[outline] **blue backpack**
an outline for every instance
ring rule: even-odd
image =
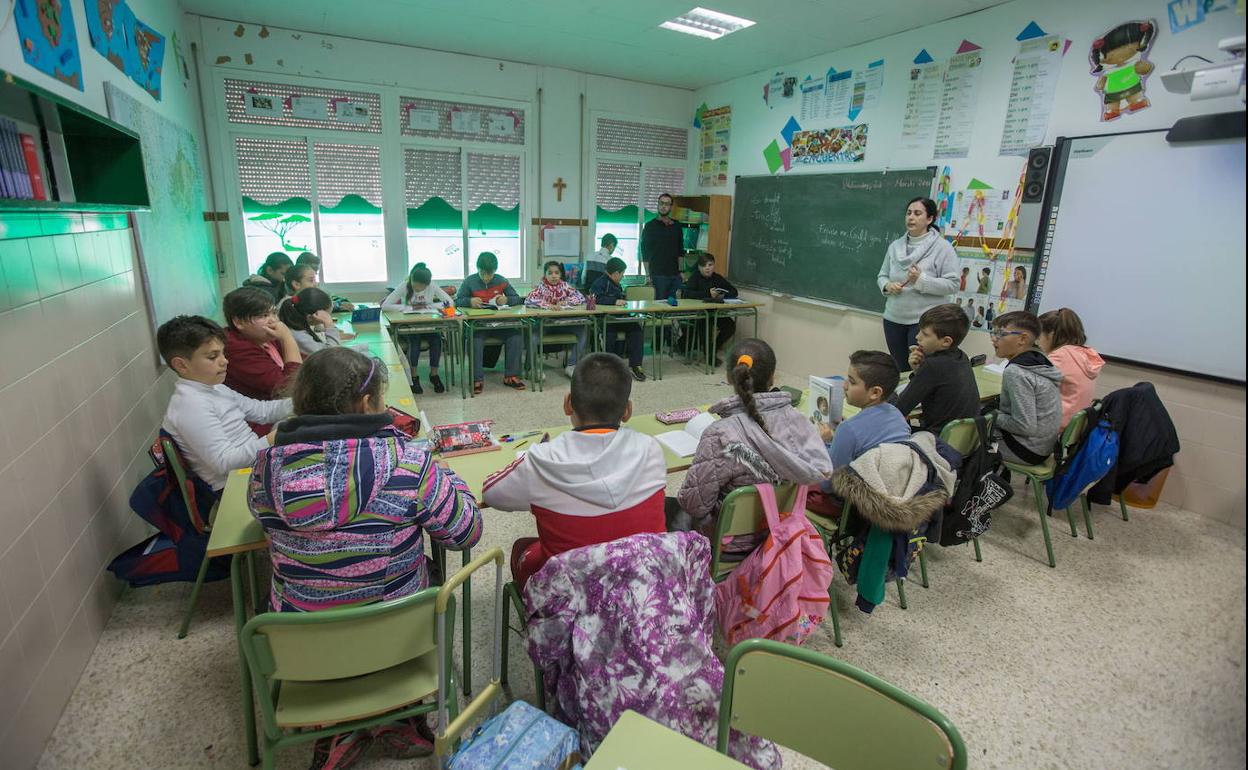
[[[1053,478],[1045,483],[1051,510],[1062,510],[1071,506],[1083,492],[1100,480],[1116,464],[1119,451],[1119,438],[1107,419],[1097,419],[1100,413],[1100,401],[1082,411],[1089,423],[1096,420],[1080,442],[1061,458]]]

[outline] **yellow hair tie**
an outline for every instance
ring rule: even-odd
[[[747,368],[751,368],[755,360],[749,354],[745,354],[738,357],[736,364],[746,366]]]

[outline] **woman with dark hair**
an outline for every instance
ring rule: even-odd
[[[883,320],[884,334],[889,352],[903,372],[911,370],[908,361],[910,348],[916,344],[919,317],[929,308],[951,302],[960,285],[959,267],[956,252],[934,223],[938,208],[931,198],[917,197],[908,202],[905,214],[906,233],[890,244],[877,277],[877,284],[886,298]]]

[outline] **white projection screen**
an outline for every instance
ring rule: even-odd
[[[1245,293],[1248,288],[1248,270],[1245,263],[1245,139],[1169,144],[1163,130],[1071,139],[1060,142],[1042,259],[1048,261],[1040,274],[1032,306],[1043,310],[1072,307],[1082,318],[1092,347],[1113,358],[1206,376],[1239,381],[1245,380]]]

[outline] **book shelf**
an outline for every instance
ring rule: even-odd
[[[706,238],[697,237],[694,248],[685,247],[685,252],[696,258],[696,254],[707,252],[714,256],[716,273],[727,274],[732,198],[727,195],[704,195],[700,196],[675,196],[674,203],[676,217],[683,227],[697,230],[706,229]],[[686,259],[683,267],[686,275],[694,268],[692,259]]]
[[[0,198],[0,210],[37,212],[42,211],[119,211],[149,208],[150,202],[145,175],[140,137],[116,123],[0,70],[0,163],[4,193]]]

